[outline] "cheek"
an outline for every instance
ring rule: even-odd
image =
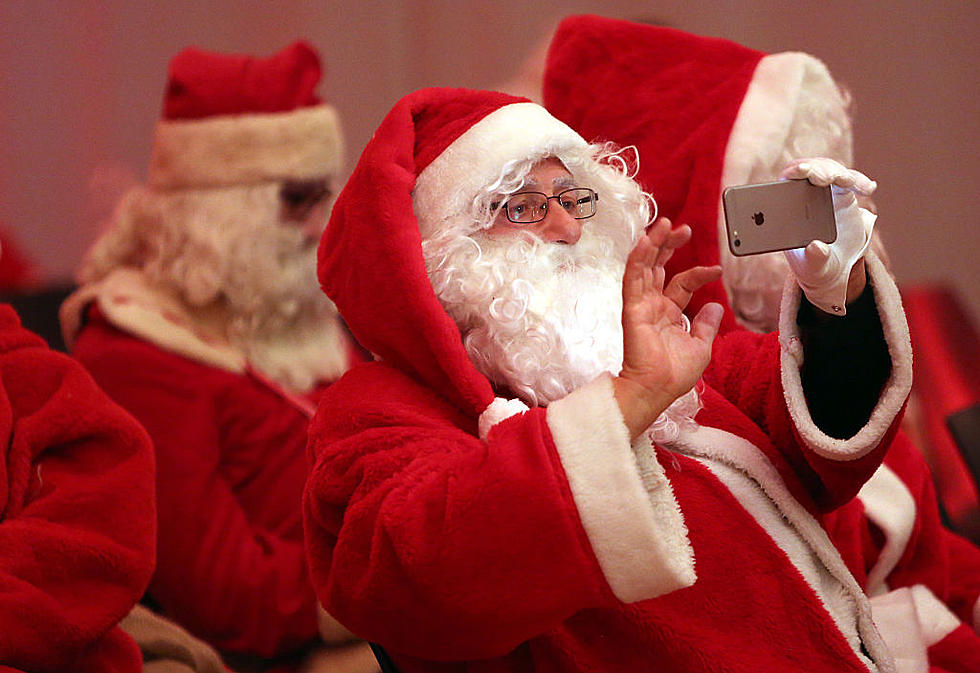
[[[540,223],[525,225],[517,225],[503,218],[498,218],[485,232],[489,237],[498,239],[525,235],[529,233],[537,235],[540,228]]]

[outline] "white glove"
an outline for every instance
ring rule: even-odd
[[[847,168],[838,162],[827,158],[811,158],[796,161],[787,166],[779,176],[783,179],[808,179],[813,185],[824,186],[831,185],[837,230],[837,239],[830,245],[816,239],[804,248],[784,251],[786,258],[808,300],[823,311],[837,315],[845,315],[848,279],[852,267],[863,258],[869,244],[877,216],[857,204],[857,193],[869,197],[878,185],[859,171]]]

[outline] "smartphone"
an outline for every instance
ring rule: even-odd
[[[831,188],[817,186],[804,179],[799,179],[729,187],[723,191],[723,206],[726,220],[729,248],[734,256],[743,256],[804,247],[814,239],[830,243],[835,242],[837,234]]]

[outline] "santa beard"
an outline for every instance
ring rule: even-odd
[[[240,254],[235,260],[241,271],[226,285],[224,292],[230,309],[229,338],[243,349],[250,363],[266,375],[293,390],[307,392],[319,382],[336,380],[345,370],[347,361],[347,342],[335,308],[322,292],[315,279],[315,245],[292,250],[287,246],[279,249],[280,254],[275,254],[268,241],[257,241],[249,254]]]
[[[549,244],[533,237],[494,236],[483,233],[457,240],[454,249],[433,265],[429,275],[442,303],[461,330],[466,351],[477,369],[497,386],[504,386],[532,406],[545,406],[607,372],[616,376],[622,368],[623,340],[622,323],[622,280],[625,263],[613,253],[613,245],[585,229],[582,237],[575,245]],[[680,425],[692,422],[701,404],[696,388],[678,399],[650,428],[654,440],[664,442],[676,438]]]
[[[779,311],[784,285],[791,271],[783,253],[778,252],[742,257],[735,257],[723,249],[723,277],[732,308],[739,323],[753,332],[768,333],[778,329]]]
[[[319,382],[334,380],[342,374],[347,365],[347,341],[335,307],[321,290],[316,278],[316,251],[318,240],[305,235],[297,227],[275,222],[250,224],[228,241],[222,256],[228,260],[222,290],[230,315],[228,327],[229,338],[244,350],[248,361],[262,373],[292,390],[307,392]]]

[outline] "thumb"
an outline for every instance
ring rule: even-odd
[[[831,255],[831,249],[829,245],[822,241],[818,240],[813,240],[805,247],[805,257],[808,264],[818,267],[825,266]]]
[[[709,344],[713,341],[718,332],[723,316],[724,310],[720,303],[711,302],[704,305],[698,312],[691,324],[691,328],[690,332],[691,336]]]

